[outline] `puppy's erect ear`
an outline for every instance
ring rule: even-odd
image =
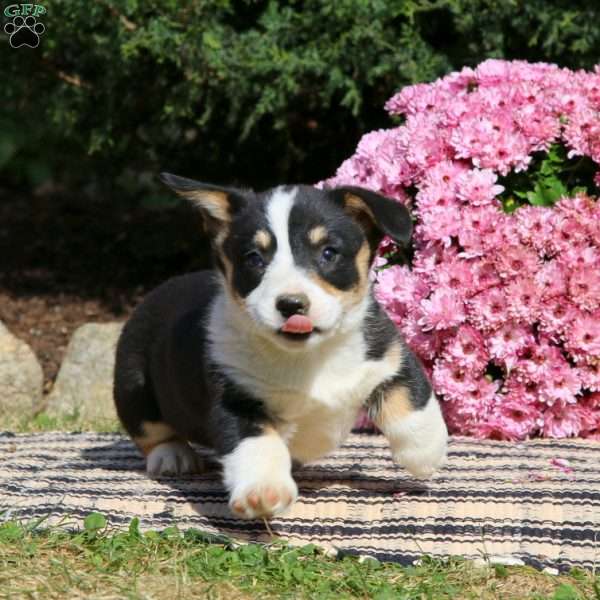
[[[230,222],[234,214],[244,206],[246,202],[244,195],[241,191],[232,188],[228,188],[200,182],[167,173],[160,173],[160,180],[171,188],[179,195],[187,199],[203,213],[208,229],[213,232],[221,228]]]
[[[412,221],[408,209],[402,204],[371,191],[358,187],[347,186],[330,190],[342,204],[347,213],[353,216],[365,230],[367,237],[377,245],[386,234],[400,245],[405,246],[409,243],[413,230]]]

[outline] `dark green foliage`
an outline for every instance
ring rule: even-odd
[[[501,196],[504,211],[511,213],[520,206],[528,204],[535,206],[552,206],[562,197],[573,197],[579,192],[595,194],[596,188],[593,179],[596,168],[592,160],[588,157],[577,157],[569,159],[566,148],[560,144],[553,144],[547,152],[535,153],[527,171],[517,173],[512,171],[505,177],[500,178],[499,183],[504,186],[505,190]]]
[[[47,14],[40,18],[47,28],[37,49],[11,49],[6,38],[0,57],[3,79],[0,94],[3,109],[0,124],[0,167],[10,184],[36,185],[51,177],[73,184],[113,182],[121,193],[142,192],[155,188],[151,176],[140,180],[139,173],[153,174],[163,169],[212,181],[237,182],[263,186],[283,181],[313,181],[330,175],[338,164],[352,152],[362,132],[392,124],[383,110],[384,101],[403,84],[428,80],[492,56],[557,62],[565,66],[590,68],[600,55],[599,7],[589,0],[396,0],[303,0],[273,1],[249,0],[209,0],[185,2],[178,0],[100,0],[96,2],[46,1]],[[162,197],[154,195],[151,204],[159,207]]]

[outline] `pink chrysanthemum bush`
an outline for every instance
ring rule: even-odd
[[[575,72],[552,65],[488,60],[474,70],[467,68],[432,83],[406,87],[388,101],[386,110],[405,119],[401,126],[364,135],[355,153],[325,185],[361,185],[410,205],[416,218],[412,255],[406,264],[400,264],[398,251],[389,240],[383,242],[376,263],[376,296],[427,367],[451,432],[485,438],[519,440],[534,436],[555,437],[579,436],[600,438],[600,204],[595,198],[600,180],[600,66],[593,72]]]

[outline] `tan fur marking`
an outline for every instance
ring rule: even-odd
[[[162,443],[179,438],[171,426],[162,422],[142,422],[142,435],[133,438],[133,440],[143,453],[146,456],[157,446]]]
[[[311,244],[316,246],[322,243],[327,238],[328,234],[327,230],[323,225],[318,225],[310,230],[308,233],[308,237]]]
[[[385,396],[374,419],[376,424],[384,431],[387,430],[386,425],[390,424],[396,421],[404,419],[414,411],[410,397],[410,392],[406,387],[400,386],[395,386],[386,392]]]
[[[396,371],[400,370],[404,360],[404,352],[402,346],[399,341],[396,341],[391,343],[389,347],[386,351],[384,355],[384,360],[392,366]]]
[[[373,223],[377,222],[376,221],[373,213],[366,203],[359,197],[348,192],[345,196],[345,206],[348,211],[352,214],[356,214],[365,213],[369,216]]]
[[[359,250],[355,258],[355,262],[359,277],[357,284],[349,290],[341,290],[320,277],[315,273],[310,271],[309,276],[312,281],[321,287],[324,291],[333,296],[338,298],[344,306],[352,306],[363,299],[369,284],[369,277],[368,279],[370,251],[368,244],[365,241]]]
[[[356,267],[360,277],[359,284],[360,289],[361,287],[361,292],[364,291],[364,287],[367,282],[368,284],[368,276],[370,264],[370,249],[368,243],[364,242],[358,252],[355,259]]]
[[[186,198],[199,207],[207,211],[210,216],[219,221],[230,221],[229,208],[227,194],[221,191],[204,190],[182,191],[177,190],[177,193]]]
[[[280,436],[279,432],[277,431],[273,425],[269,424],[264,424],[262,427],[263,431],[263,435],[269,435]]]
[[[243,300],[236,291],[233,285],[232,278],[233,280],[233,265],[223,251],[222,244],[223,239],[220,245],[215,244],[215,248],[214,249],[223,265],[225,283],[228,289],[228,294],[237,304],[243,308],[246,307]]]
[[[254,242],[256,246],[262,250],[267,250],[271,244],[272,238],[269,232],[265,230],[258,230],[254,236]]]

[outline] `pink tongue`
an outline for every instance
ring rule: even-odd
[[[308,317],[301,315],[294,315],[289,317],[283,325],[281,331],[288,333],[308,333],[312,332],[313,328],[312,322]]]

